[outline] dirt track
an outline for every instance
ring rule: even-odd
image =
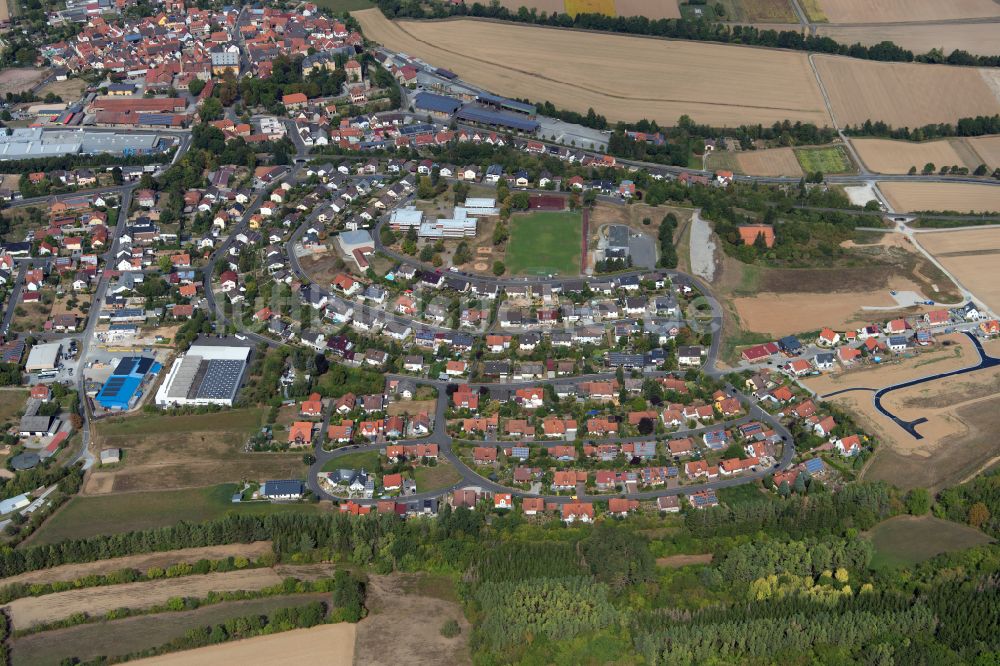
[[[193,563],[203,559],[213,560],[241,556],[253,559],[273,551],[270,541],[262,541],[249,544],[235,544],[175,550],[100,560],[95,562],[76,564],[68,564],[0,579],[0,586],[16,583],[25,583],[71,581],[91,574],[104,574],[128,568],[144,571],[152,567],[166,567],[179,563]]]
[[[314,663],[326,666],[349,666],[353,663],[356,626],[347,622],[290,631],[139,660],[131,663],[143,666],[217,666],[221,664],[303,664]]]
[[[124,607],[135,608],[146,608],[162,604],[174,597],[204,597],[209,591],[222,592],[242,590],[257,590],[281,583],[282,577],[270,569],[249,570],[186,576],[179,578],[75,590],[37,597],[17,599],[8,605],[12,623],[15,630],[65,618],[76,613],[86,613],[92,616],[102,615],[108,611]]]

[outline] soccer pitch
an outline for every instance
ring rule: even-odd
[[[533,212],[512,217],[510,223],[510,238],[506,254],[505,264],[509,273],[527,275],[557,274],[564,275],[579,275],[582,244],[582,217],[580,212]]]

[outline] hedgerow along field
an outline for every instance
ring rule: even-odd
[[[510,221],[510,240],[507,247],[505,263],[508,272],[512,274],[537,275],[549,274],[574,275],[579,274],[582,245],[582,215],[577,212],[536,212],[512,217]]]

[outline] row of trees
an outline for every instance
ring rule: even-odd
[[[891,125],[882,121],[867,120],[859,125],[845,128],[845,133],[856,136],[871,136],[916,141],[922,141],[936,138],[957,136],[964,137],[980,136],[1000,133],[1000,114],[990,116],[981,116],[960,118],[956,123],[934,123],[911,129],[910,127],[895,128]]]

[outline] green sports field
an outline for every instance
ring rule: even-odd
[[[855,171],[850,159],[842,146],[829,146],[831,147],[795,149],[795,154],[803,170],[808,173],[821,172],[825,174],[846,173]]]
[[[582,241],[582,218],[579,212],[533,212],[512,217],[510,223],[510,239],[507,250],[505,264],[509,274],[537,275],[546,274],[579,275]]]

